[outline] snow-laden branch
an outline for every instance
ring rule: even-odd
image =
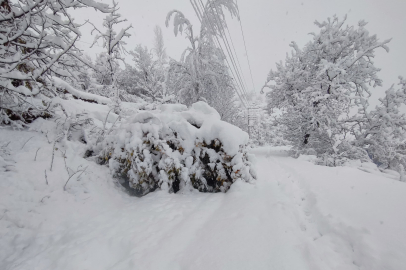
[[[71,94],[76,98],[81,100],[93,102],[101,104],[109,104],[112,102],[109,98],[94,94],[85,92],[78,90],[73,87],[68,83],[59,78],[55,77],[52,78],[55,87],[58,88],[65,90]]]

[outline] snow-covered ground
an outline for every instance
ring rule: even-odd
[[[195,192],[180,194],[169,194],[165,191],[158,191],[141,198],[129,197],[110,175],[108,168],[82,158],[85,148],[78,142],[69,142],[65,149],[55,151],[53,170],[49,171],[53,147],[41,133],[1,129],[0,142],[10,142],[11,155],[0,163],[0,269],[40,269],[98,269],[259,269],[326,270],[330,269],[399,270],[406,269],[406,184],[389,178],[348,167],[328,167],[316,166],[309,162],[288,157],[282,148],[259,148],[251,150],[257,157],[256,165],[258,178],[254,184],[237,181],[228,192],[211,194]],[[68,178],[65,162],[69,168],[87,167],[85,174],[71,178],[65,191],[63,188]],[[45,169],[47,174],[48,185],[45,178]]]

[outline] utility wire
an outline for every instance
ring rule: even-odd
[[[221,22],[221,20],[218,16],[217,9],[214,15],[216,20],[219,25],[219,29],[222,37],[225,42],[226,48],[232,61],[234,66],[237,71],[238,80],[239,79],[241,84],[244,85],[243,81],[243,76],[241,76],[239,71],[238,70],[236,62],[233,54],[232,53],[230,45],[223,26]],[[247,96],[247,93],[244,86],[244,88],[243,89],[246,96]],[[236,53],[235,54],[238,62],[238,58]],[[232,43],[234,50],[235,53],[235,49],[233,44]],[[242,70],[240,65],[240,70]],[[231,40],[231,36],[230,34],[230,38]]]
[[[253,79],[251,67],[249,59],[246,45],[245,38],[242,25],[240,13],[238,8],[239,22],[240,26],[242,35],[243,37],[244,44],[246,55],[247,60],[250,72],[252,84],[255,90],[254,80]],[[238,6],[238,0],[236,0],[237,8]]]
[[[231,43],[234,51],[234,53],[237,57],[237,55],[233,42],[231,35],[229,31],[229,29],[230,28],[226,27],[228,34],[230,38]],[[236,57],[238,65],[240,69],[241,74],[243,74],[243,72],[240,64],[239,59],[240,58]],[[245,76],[242,76],[246,89],[248,89],[248,84],[246,83]]]
[[[197,3],[196,0],[190,0],[191,3],[200,22],[203,26],[203,16]],[[243,105],[246,109],[246,106],[243,99],[238,91],[238,87],[239,86],[235,85],[235,90]],[[219,43],[217,44],[212,38],[212,40],[215,44],[222,52],[224,55],[224,52],[221,47]],[[226,60],[228,68],[228,69],[232,71],[229,64],[227,58]],[[233,80],[233,84],[235,84],[235,83]],[[218,39],[217,42],[219,42]]]
[[[241,94],[245,100],[246,103],[248,103],[247,97],[246,96],[246,92],[240,76],[237,69],[231,53],[225,42],[224,43],[224,44],[227,50],[227,52],[233,65],[231,66],[234,68],[234,72],[233,71],[230,64],[227,59],[228,58],[225,58],[227,62],[231,72],[233,73],[233,75],[236,79],[237,84],[238,86],[238,81],[241,89]],[[224,51],[218,38],[216,34],[215,35],[215,30],[213,25],[208,16],[206,12],[206,17],[208,24],[209,24],[219,45],[218,44],[219,47],[222,51],[224,55],[225,55]],[[205,8],[201,0],[199,0],[201,5],[203,8],[203,9],[205,13]],[[220,27],[219,28],[220,36],[222,36],[222,33]],[[234,75],[234,73],[235,72],[236,75]]]
[[[237,80],[236,87],[236,92],[240,99],[242,103],[245,108],[247,107],[246,104],[248,104],[247,98],[241,90],[242,89],[244,89],[239,85]],[[199,13],[198,17],[202,17],[198,19],[203,23],[204,10],[204,6],[202,2],[200,1],[200,2],[203,7],[203,16],[199,6],[195,3],[196,7],[199,12]],[[218,38],[215,34],[214,34],[214,36],[216,40],[212,40],[215,44],[217,40],[217,45],[224,55],[225,55],[224,51]],[[230,63],[229,63],[227,58],[225,58],[225,59],[230,70],[233,76],[233,77],[237,78],[237,77],[234,73],[233,69],[231,67]],[[209,19],[207,15],[206,14],[206,18],[209,25],[213,33],[215,33],[215,31],[214,27]],[[240,87],[241,95],[238,91],[238,85]]]

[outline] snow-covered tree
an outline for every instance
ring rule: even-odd
[[[102,47],[106,49],[104,56],[106,57],[106,60],[101,61],[104,66],[95,66],[96,72],[103,73],[102,77],[106,71],[108,74],[106,81],[107,85],[109,85],[108,89],[114,94],[116,99],[120,101],[120,94],[116,84],[117,76],[117,68],[119,65],[119,61],[124,61],[122,54],[126,52],[124,45],[127,45],[123,40],[124,37],[128,37],[132,36],[128,32],[131,27],[131,25],[121,29],[119,32],[116,32],[115,27],[119,24],[128,20],[122,18],[120,14],[117,13],[117,3],[113,2],[113,11],[107,15],[104,19],[103,23],[104,31],[99,30],[95,25],[92,33],[97,32],[93,42],[92,46],[97,43],[98,39],[103,41]]]
[[[183,100],[179,100],[188,105],[198,100],[207,90],[202,80],[212,81],[217,85],[217,81],[225,78],[230,80],[226,69],[223,62],[225,58],[219,49],[215,47],[213,39],[216,36],[220,36],[220,27],[225,27],[224,16],[222,22],[217,17],[221,15],[216,12],[220,11],[222,16],[224,7],[230,8],[232,15],[237,13],[236,4],[232,1],[208,1],[204,10],[199,18],[201,22],[200,31],[199,35],[195,36],[193,27],[189,20],[185,17],[183,13],[177,10],[169,12],[166,19],[166,26],[169,27],[169,22],[172,16],[174,17],[174,33],[176,37],[178,33],[184,33],[186,38],[190,43],[183,53],[181,57],[180,61],[172,61],[170,69],[173,75],[176,87],[174,90],[178,92],[178,96]],[[212,71],[215,66],[225,68],[219,75]],[[209,8],[208,3],[213,3],[216,8]]]
[[[153,55],[149,52],[148,48],[139,44],[136,46],[135,50],[130,52],[133,57],[134,66],[135,70],[134,74],[136,82],[136,85],[134,85],[138,90],[140,96],[144,96],[151,99],[155,101],[164,97],[163,89],[164,89],[163,85],[165,80],[164,72],[162,62],[153,59]]]
[[[153,50],[158,59],[159,63],[164,64],[167,58],[162,31],[161,26],[160,28],[157,24],[154,29],[154,46]]]
[[[294,41],[290,45],[294,50],[291,55],[287,55],[285,62],[277,64],[277,71],[270,71],[265,86],[272,90],[267,93],[268,101],[268,108],[280,108],[283,114],[279,120],[286,128],[286,137],[298,152],[311,150],[320,155],[338,155],[351,152],[348,148],[348,137],[345,132],[354,124],[353,111],[358,108],[365,111],[368,105],[367,98],[370,94],[368,86],[380,86],[382,81],[376,76],[379,69],[375,67],[373,61],[375,49],[382,48],[388,51],[386,44],[391,40],[380,42],[375,35],[370,35],[365,28],[366,22],[360,21],[357,27],[345,25],[346,18],[339,20],[336,16],[321,23],[314,22],[321,29],[318,34],[312,33],[313,39],[301,50]]]
[[[11,124],[20,127],[39,115],[44,114],[47,108],[43,105],[41,101],[37,102],[32,98],[44,96],[52,97],[56,95],[51,89],[51,76],[55,75],[61,77],[76,77],[72,68],[72,58],[82,62],[82,55],[79,49],[75,47],[75,42],[80,39],[81,34],[79,30],[79,26],[70,15],[69,11],[77,8],[92,7],[103,12],[108,12],[112,11],[106,4],[102,4],[92,0],[43,0],[39,1],[19,0],[1,0],[0,5],[0,124]]]
[[[174,32],[176,36],[179,32],[184,33],[189,42],[189,46],[182,55],[180,61],[170,60],[167,82],[168,91],[173,94],[178,102],[189,105],[200,99],[204,99],[220,113],[225,121],[232,123],[237,123],[236,115],[238,115],[238,103],[235,97],[235,92],[233,84],[233,79],[230,75],[225,63],[226,58],[220,49],[215,46],[214,39],[221,36],[226,26],[224,10],[227,9],[232,16],[237,16],[237,6],[233,0],[222,1],[216,0],[214,1],[207,1],[202,11],[192,3],[197,12],[199,19],[201,22],[199,35],[195,35],[194,30],[192,25],[182,12],[175,10],[168,13],[166,21],[167,27],[172,16],[174,17]]]
[[[373,159],[382,164],[383,167],[398,170],[400,165],[406,166],[406,114],[401,112],[401,107],[405,108],[406,104],[406,81],[400,76],[400,84],[401,88],[396,90],[393,86],[387,90],[384,97],[380,99],[380,104],[375,109],[364,115],[358,122],[359,125],[354,125],[354,133],[357,138],[357,143],[367,149]]]
[[[95,63],[95,67],[98,69],[93,72],[93,76],[97,84],[104,85],[111,85],[113,80],[111,76],[111,73],[109,69],[108,59],[107,52],[103,52],[96,55]],[[114,75],[118,70],[119,66],[117,62],[113,62],[113,71]]]
[[[82,89],[83,90],[88,91],[92,83],[92,68],[88,66],[88,65],[78,61],[78,70],[79,68],[78,80],[74,86],[77,86],[78,89]],[[85,58],[86,63],[92,63],[92,60],[89,55],[84,55],[84,60]]]

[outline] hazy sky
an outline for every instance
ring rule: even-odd
[[[397,84],[399,75],[406,77],[406,0],[282,0],[238,0],[239,8],[255,85],[255,92],[259,91],[264,83],[269,70],[275,68],[275,63],[285,59],[286,53],[292,51],[288,44],[292,41],[296,41],[301,47],[311,39],[308,32],[317,32],[318,28],[314,24],[315,20],[322,21],[335,15],[342,19],[346,13],[348,15],[347,24],[354,25],[362,19],[368,22],[367,28],[371,34],[376,34],[380,40],[393,38],[389,45],[390,50],[389,54],[382,49],[377,49],[375,61],[376,66],[382,69],[379,75],[384,81],[383,88],[373,89],[375,99],[382,95],[387,88],[394,83]],[[120,9],[119,13],[129,21],[124,23],[123,27],[131,23],[133,27],[130,31],[133,37],[126,39],[128,44],[127,49],[131,50],[139,43],[152,47],[154,34],[153,29],[156,24],[162,27],[168,56],[178,59],[188,44],[183,36],[174,37],[173,27],[166,28],[165,23],[166,14],[171,10],[177,9],[183,12],[197,30],[200,26],[189,0],[116,0],[119,4]],[[250,77],[240,29],[237,19],[228,18],[228,22],[231,33],[249,90],[253,89]],[[81,47],[93,57],[94,54],[103,51],[99,46],[88,50],[89,45],[83,42],[93,42],[89,27],[82,30],[83,35]],[[87,10],[77,14],[76,21],[82,21],[87,18],[100,25],[103,15]],[[108,3],[111,1],[102,1]]]

